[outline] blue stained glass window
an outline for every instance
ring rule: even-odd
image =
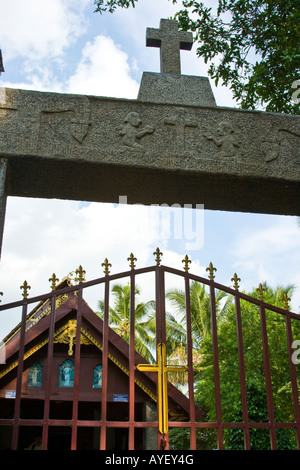
[[[93,381],[93,388],[102,388],[102,365],[97,365],[94,370]]]
[[[42,371],[43,373],[42,367],[40,363],[33,363],[29,369],[28,382],[28,386],[33,387],[41,387],[42,385]]]
[[[61,364],[59,371],[59,387],[73,387],[74,385],[74,365],[73,361],[69,360],[65,360],[63,364]]]

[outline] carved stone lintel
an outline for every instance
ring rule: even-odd
[[[253,211],[297,215],[300,155],[299,138],[300,132],[298,116],[283,115],[205,106],[189,106],[143,101],[44,93],[22,90],[6,90],[5,103],[18,111],[0,111],[0,157],[7,159],[11,166],[10,174],[12,179],[7,186],[12,196],[49,197],[114,202],[125,180],[116,176],[117,167],[121,167],[127,182],[122,191],[132,191],[130,200],[144,204],[170,200],[169,204],[177,203],[184,204],[187,200],[194,204],[204,203],[207,208],[219,208],[225,210]],[[151,182],[151,194],[149,197],[149,175],[154,173],[165,173],[164,185],[159,177]],[[212,191],[208,184],[210,178],[220,191]],[[39,175],[49,178],[47,185],[41,183]],[[254,190],[260,192],[254,200],[252,196]],[[175,171],[181,174],[180,179],[173,177]],[[242,178],[246,181],[249,177],[249,184],[242,184]],[[269,152],[269,141],[274,142]],[[61,172],[61,166],[65,169],[63,178]],[[139,177],[138,189],[136,182]]]

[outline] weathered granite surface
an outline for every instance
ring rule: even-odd
[[[161,47],[161,74],[144,73],[138,99],[132,100],[7,89],[0,89],[0,159],[7,161],[6,178],[2,185],[2,194],[23,196],[118,202],[121,195],[126,195],[128,203],[159,204],[201,204],[210,209],[300,215],[300,116],[295,116],[217,107],[207,78],[180,75],[180,49],[192,48],[191,36],[178,31],[178,24],[171,20],[161,20],[160,29],[147,29],[147,45]]]
[[[7,160],[5,159],[0,159],[0,254],[1,252],[2,243],[3,235],[3,229],[5,220],[6,206],[6,188],[7,166]]]
[[[121,190],[126,192],[131,202],[152,203],[199,203],[211,208],[293,214],[299,213],[300,158],[300,118],[295,116],[239,110],[228,108],[163,104],[131,100],[1,89],[0,102],[0,157],[7,159],[10,170],[9,175],[8,193],[44,197],[66,197],[74,199],[101,200],[116,200]],[[157,183],[162,178],[176,186],[168,191],[165,182],[159,190],[161,200],[157,201]],[[76,164],[81,166],[78,180],[68,181],[68,174],[76,174]],[[46,188],[54,178],[61,181],[57,188],[58,194],[53,194],[56,185]],[[118,181],[128,176],[130,184],[115,185],[116,172]],[[183,182],[191,187],[181,194],[180,187]],[[80,189],[83,174],[88,186]],[[100,179],[92,184],[97,173]],[[107,187],[109,196],[103,196]],[[60,176],[60,169],[64,169],[64,174]],[[138,194],[141,200],[133,200]],[[110,194],[114,186],[114,197]],[[147,188],[144,196],[142,187]],[[224,191],[234,192],[225,195]],[[137,181],[133,175],[139,175]]]
[[[216,106],[216,104],[209,80],[207,77],[183,75],[154,73],[148,72],[144,72],[142,78],[137,100],[158,103],[168,103],[181,105],[202,106]]]

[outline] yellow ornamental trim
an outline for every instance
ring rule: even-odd
[[[75,329],[76,327],[76,320],[70,320],[69,324],[65,324],[65,325],[55,332],[54,343],[62,343],[69,344],[69,347],[71,342],[70,337],[68,334],[70,331],[70,327],[74,328],[74,323],[70,326],[70,322],[75,322]],[[103,351],[103,347],[92,335],[82,328],[81,331],[81,344],[92,344],[98,348],[99,350]],[[49,342],[49,337],[42,342],[37,345],[24,354],[24,360],[25,360],[34,354]],[[157,402],[157,396],[148,389],[140,380],[135,377],[135,383],[155,402]],[[129,376],[130,371],[110,353],[108,353],[108,358],[128,376]],[[0,373],[0,379],[12,370],[18,366],[18,361],[14,361],[13,363]],[[74,336],[72,340],[72,346],[75,342]]]

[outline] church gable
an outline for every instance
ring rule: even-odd
[[[65,401],[72,401],[74,384],[75,356],[78,300],[75,294],[71,293],[67,295],[58,296],[57,301],[53,354],[51,368],[51,399],[57,399]],[[23,375],[21,397],[31,399],[43,399],[45,394],[45,380],[47,369],[47,346],[49,342],[49,315],[50,309],[49,302],[44,302],[31,312],[27,318]],[[95,402],[101,400],[102,387],[103,322],[84,301],[82,307],[82,321],[80,341],[81,354],[80,359],[79,400]],[[109,327],[108,374],[108,384],[107,399],[109,403],[119,402],[128,403],[129,389],[129,345]],[[0,398],[7,398],[14,395],[18,362],[19,330],[17,326],[6,339],[6,348],[8,352],[5,364],[0,365]],[[135,403],[157,402],[157,387],[155,374],[148,374],[136,370],[135,377]],[[188,414],[188,400],[170,383],[170,389],[169,404],[172,417],[180,416],[186,418]],[[135,352],[135,364],[145,363],[145,359]]]

